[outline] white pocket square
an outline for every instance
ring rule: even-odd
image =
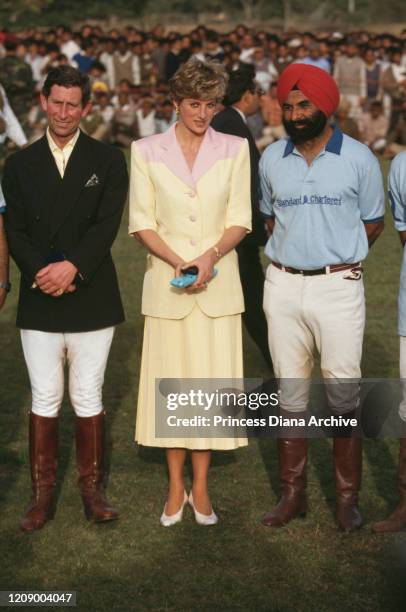
[[[86,183],[85,186],[86,187],[90,187],[95,186],[99,184],[99,179],[97,175],[95,174],[93,174]]]

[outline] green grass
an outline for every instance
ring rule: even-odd
[[[201,610],[342,611],[396,611],[405,610],[406,535],[380,536],[371,533],[367,524],[384,516],[396,501],[397,441],[366,441],[361,505],[366,525],[358,534],[339,534],[334,521],[334,489],[331,447],[329,440],[312,440],[309,474],[310,512],[305,520],[298,520],[278,531],[262,527],[258,520],[277,500],[278,484],[275,441],[269,440],[251,441],[249,447],[232,453],[215,453],[211,474],[211,496],[221,520],[218,526],[207,530],[196,525],[188,509],[181,524],[165,531],[158,523],[166,492],[166,475],[163,451],[137,448],[133,440],[137,386],[142,340],[143,318],[139,315],[145,254],[137,243],[126,236],[126,215],[114,249],[128,321],[117,329],[106,376],[105,395],[109,429],[109,497],[121,510],[121,519],[112,525],[96,526],[86,523],[76,486],[71,409],[66,401],[62,412],[58,504],[55,520],[30,537],[19,532],[18,523],[29,497],[26,414],[30,406],[29,385],[17,332],[14,326],[18,274],[12,266],[13,290],[0,317],[1,364],[0,495],[1,523],[0,527],[1,573],[0,589],[77,590],[79,610]],[[363,372],[364,377],[398,377],[398,340],[396,334],[396,308],[401,248],[388,214],[386,230],[374,247],[366,265],[367,324],[364,347]],[[245,336],[245,371],[249,378],[267,374],[257,347]]]

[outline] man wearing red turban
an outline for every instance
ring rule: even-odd
[[[320,354],[322,377],[335,383],[326,385],[328,402],[333,415],[324,425],[333,425],[336,495],[336,516],[340,528],[348,532],[361,526],[362,520],[358,507],[358,492],[360,487],[362,448],[360,436],[355,435],[358,415],[360,367],[365,319],[365,309],[361,262],[367,256],[369,248],[383,230],[384,198],[382,179],[378,162],[369,149],[330,125],[329,120],[339,104],[339,92],[333,78],[319,68],[303,64],[292,64],[281,74],[278,85],[278,98],[282,108],[283,124],[290,138],[273,143],[265,151],[260,161],[261,209],[271,234],[264,251],[271,261],[267,269],[264,292],[264,308],[268,323],[268,339],[276,377],[279,381],[282,428],[278,442],[282,496],[277,506],[263,518],[263,524],[274,527],[283,525],[306,512],[307,413],[315,347]]]
[[[279,79],[277,93],[279,102],[282,108],[291,90],[297,89],[303,93],[314,105],[328,117],[332,116],[337,108],[340,100],[340,96],[338,88],[333,78],[325,71],[314,66],[299,63],[297,64],[292,64],[284,70]]]

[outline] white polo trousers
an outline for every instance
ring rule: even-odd
[[[280,404],[283,409],[296,412],[305,410],[308,403],[311,373],[314,365],[314,348],[320,353],[322,377],[326,379],[352,379],[355,384],[334,385],[333,380],[326,388],[336,393],[334,408],[335,414],[343,414],[354,409],[358,401],[358,381],[361,375],[360,367],[365,320],[365,305],[363,279],[352,280],[350,270],[346,270],[323,275],[307,276],[285,272],[270,264],[266,273],[263,304],[268,324],[268,340],[276,377],[283,382],[284,391],[281,396]]]
[[[114,326],[99,330],[76,333],[54,333],[22,329],[21,334],[22,346],[31,384],[32,394],[32,412],[42,417],[54,417],[58,415],[62,403],[64,391],[64,367],[66,362],[69,367],[69,394],[72,405],[77,416],[84,417],[95,416],[103,410],[102,399],[102,389],[108,356],[114,333]]]
[[[399,408],[399,415],[402,420],[406,422],[406,336],[400,336],[400,361],[399,365],[401,382],[402,398]]]

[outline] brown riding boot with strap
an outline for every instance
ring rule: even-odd
[[[306,472],[308,443],[306,438],[280,438],[278,441],[278,452],[280,472],[282,484],[282,494],[279,502],[261,521],[263,525],[273,527],[280,527],[286,524],[296,517],[304,517],[307,511],[306,490]]]
[[[43,417],[30,412],[29,431],[29,450],[32,486],[32,497],[27,511],[20,524],[22,531],[29,533],[41,528],[54,517],[54,492],[56,481],[58,442],[58,417]]]
[[[397,532],[406,529],[406,438],[401,438],[400,441],[398,477],[399,501],[393,513],[385,520],[376,523],[372,525],[372,530],[377,533],[390,532]]]
[[[359,437],[336,437],[334,440],[334,450],[336,493],[336,516],[339,527],[346,532],[352,531],[361,527],[362,523],[362,518],[358,506],[358,494],[361,484],[362,454],[362,439]]]
[[[91,521],[98,522],[110,521],[118,518],[118,513],[109,503],[106,498],[104,488],[104,445],[105,413],[103,412],[95,416],[89,417],[75,417],[76,443],[77,465],[79,477],[78,482],[84,507],[86,518]]]

